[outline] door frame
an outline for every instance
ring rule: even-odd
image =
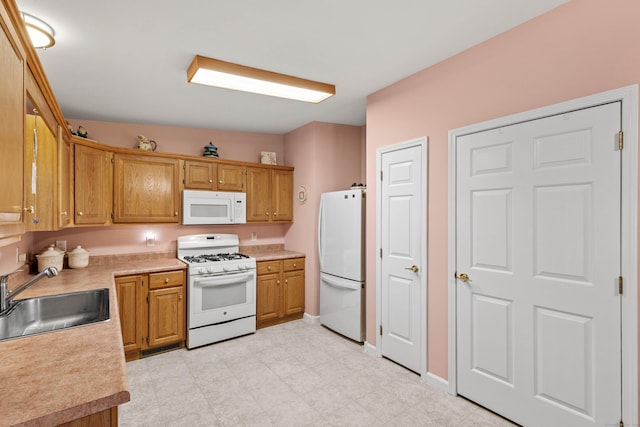
[[[420,231],[421,251],[421,259],[419,263],[420,271],[424,273],[421,277],[424,284],[424,294],[421,299],[420,311],[421,327],[420,335],[421,343],[420,369],[419,373],[422,379],[427,379],[427,306],[428,284],[427,255],[427,236],[428,164],[428,136],[418,138],[378,148],[376,152],[376,174],[377,178],[376,193],[376,251],[380,250],[382,244],[381,237],[382,224],[381,220],[382,206],[382,187],[379,182],[382,170],[382,158],[383,154],[420,145],[423,155],[420,160],[422,171],[421,179],[422,195],[420,214],[420,222],[422,226]],[[376,354],[382,358],[381,340],[379,332],[381,323],[382,303],[382,264],[380,256],[376,253]]]
[[[456,311],[457,287],[455,278],[456,254],[456,144],[457,138],[468,134],[536,119],[578,109],[582,109],[612,102],[621,101],[621,128],[624,133],[624,149],[626,153],[622,156],[621,221],[621,272],[625,285],[621,304],[622,328],[622,417],[625,424],[631,425],[638,422],[638,291],[637,287],[638,265],[638,97],[638,84],[621,88],[471,125],[449,131],[448,152],[449,166],[448,203],[448,373],[448,392],[457,396],[457,315]],[[615,287],[612,280],[612,294]]]

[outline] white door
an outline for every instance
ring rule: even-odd
[[[529,426],[551,426],[617,425],[621,417],[621,349],[620,298],[615,290],[620,271],[620,203],[621,155],[615,143],[621,121],[621,104],[616,102],[608,104],[458,137],[456,145],[457,173],[456,220],[457,320],[457,392],[521,424]]]
[[[381,153],[379,158],[381,175],[380,192],[380,239],[381,245],[380,282],[380,350],[382,355],[416,372],[422,373],[425,368],[426,343],[424,336],[426,325],[426,286],[427,272],[423,270],[425,257],[426,201],[426,140],[419,143]]]

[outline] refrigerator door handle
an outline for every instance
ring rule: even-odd
[[[357,285],[358,287],[349,286],[345,286],[343,282],[336,280],[331,278],[326,275],[322,275],[321,280],[321,281],[334,288],[345,290],[349,291],[358,290],[361,285],[358,281]]]
[[[317,239],[318,245],[319,265],[321,271],[323,267],[323,248],[322,241],[323,219],[323,201],[321,196],[319,209],[318,226],[318,237]]]

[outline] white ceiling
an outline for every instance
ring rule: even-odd
[[[522,23],[563,3],[568,0],[250,0],[121,0],[99,1],[75,0],[16,0],[20,9],[47,21],[56,30],[56,46],[39,52],[40,59],[65,116],[71,118],[273,133],[285,133],[312,121],[364,125],[367,95]],[[191,84],[186,82],[186,70],[196,54],[318,81],[335,84],[337,95],[319,104],[311,104]]]

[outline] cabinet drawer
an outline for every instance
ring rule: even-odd
[[[281,261],[277,260],[278,261],[263,261],[257,263],[257,274],[259,275],[275,273],[278,273],[280,270]]]
[[[180,286],[184,285],[184,271],[169,271],[165,272],[155,273],[149,274],[149,288],[152,289],[164,288],[169,287]]]
[[[304,258],[294,258],[292,259],[287,259],[283,260],[284,271],[304,270],[305,260]]]

